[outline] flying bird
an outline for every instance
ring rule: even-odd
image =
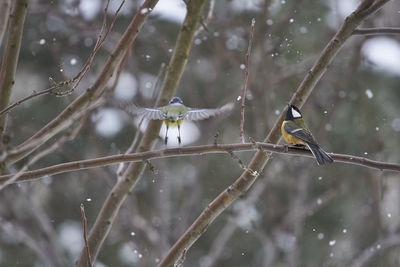
[[[148,108],[142,108],[134,106],[127,111],[134,115],[138,115],[148,119],[155,120],[163,120],[166,126],[166,132],[164,142],[166,145],[168,141],[168,130],[170,126],[178,126],[178,143],[181,144],[180,126],[184,120],[193,120],[193,121],[206,119],[213,116],[230,111],[233,107],[233,103],[228,103],[220,108],[214,109],[192,108],[188,107],[184,105],[182,100],[178,97],[173,97],[168,105],[160,107]]]

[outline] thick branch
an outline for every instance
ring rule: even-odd
[[[370,28],[358,29],[354,30],[353,35],[393,35],[400,34],[400,28],[388,27],[381,27],[379,28]]]
[[[270,157],[271,153],[257,152],[248,166],[251,171],[246,171],[229,187],[218,195],[208,206],[173,246],[158,267],[165,266],[173,266],[176,261],[181,257],[206,230],[210,223],[230,205],[248,190],[255,181],[258,175],[265,167]],[[292,97],[290,103],[298,106],[302,106],[324,73],[331,62],[345,42],[362,21],[390,0],[379,0],[377,1],[365,1],[350,15],[346,19],[344,23],[325,48],[316,62]],[[286,107],[282,112],[275,124],[266,138],[264,142],[273,143],[277,143],[281,137],[280,132],[280,127],[286,112]]]
[[[166,75],[161,92],[155,105],[159,106],[167,104],[171,98],[175,95],[180,79],[189,56],[196,30],[200,22],[205,0],[192,1],[187,4],[187,13],[178,37],[176,45],[169,65],[166,69]],[[96,258],[100,248],[109,232],[121,205],[128,195],[131,192],[144,171],[145,166],[145,162],[137,162],[129,165],[122,177],[113,188],[105,201],[92,229],[89,236],[89,242],[90,252],[94,260]],[[157,137],[161,127],[161,121],[151,121],[148,126],[139,147],[139,151],[144,151],[151,150]],[[75,266],[85,266],[85,250],[82,250],[80,255]]]
[[[100,167],[123,162],[143,162],[148,160],[172,157],[181,157],[191,155],[201,155],[213,153],[228,153],[234,151],[253,151],[259,149],[276,153],[301,156],[313,158],[309,150],[297,147],[289,147],[285,145],[276,145],[268,143],[239,143],[235,144],[225,144],[213,145],[193,146],[178,148],[172,148],[160,150],[142,152],[130,154],[123,154],[92,159],[69,162],[51,166],[32,171],[23,172],[17,180],[12,183],[35,180],[45,176],[80,170],[97,167]],[[400,164],[376,161],[362,157],[342,154],[328,153],[335,161],[349,164],[362,166],[374,169],[400,172]],[[0,183],[3,183],[16,174],[0,175]]]
[[[23,31],[23,27],[26,15],[28,4],[28,0],[15,0],[12,12],[10,16],[7,39],[7,42],[3,58],[2,59],[2,64],[0,72],[0,110],[1,110],[8,106],[11,93],[13,87],[15,83],[15,74],[17,66],[19,55]],[[4,117],[0,117],[0,134],[5,130],[6,120],[6,116],[2,116]]]
[[[9,18],[9,14],[11,2],[10,0],[3,0],[3,1],[0,5],[0,47],[2,42],[5,30],[6,30],[8,18]]]

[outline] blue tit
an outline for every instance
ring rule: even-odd
[[[332,163],[333,159],[323,150],[322,150],[314,137],[310,131],[307,127],[304,121],[299,109],[295,106],[289,104],[287,112],[286,117],[281,126],[281,131],[284,138],[287,143],[297,145],[307,146],[310,150],[316,159],[318,164],[321,165],[325,163],[325,162]]]
[[[178,126],[178,143],[181,144],[180,127],[184,119],[191,120],[202,120],[214,116],[232,109],[233,104],[228,104],[220,108],[215,109],[211,109],[191,108],[184,105],[182,100],[178,97],[173,97],[168,105],[156,108],[143,108],[135,107],[129,110],[131,114],[137,115],[141,115],[145,118],[153,120],[163,120],[166,126],[166,132],[164,142],[166,145],[168,141],[168,130],[170,126]]]

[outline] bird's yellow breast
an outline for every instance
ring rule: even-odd
[[[284,139],[287,143],[291,144],[295,144],[306,145],[302,140],[286,132],[285,128],[284,130],[284,125],[289,121],[284,121],[281,126],[281,132]]]
[[[169,119],[165,119],[163,120],[166,125],[166,126],[170,127],[168,126],[179,126],[181,125],[183,121],[182,119],[174,120]]]

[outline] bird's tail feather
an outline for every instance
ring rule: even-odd
[[[316,159],[318,164],[321,165],[325,164],[326,162],[331,163],[333,162],[333,159],[323,150],[317,145],[313,144],[307,143],[307,145],[310,150]]]

